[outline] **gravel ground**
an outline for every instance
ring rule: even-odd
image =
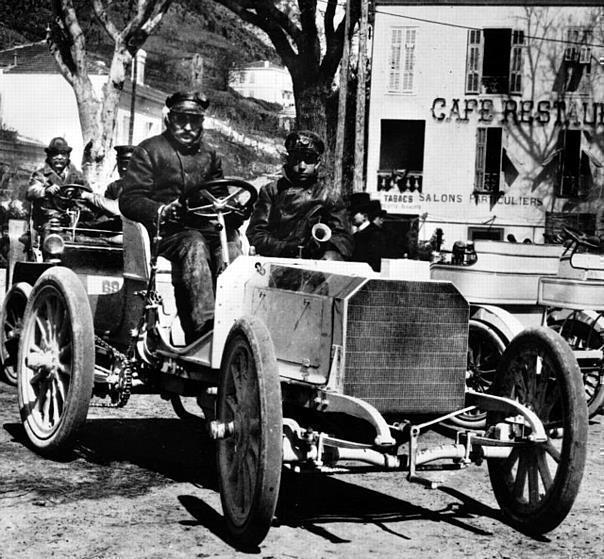
[[[26,447],[13,388],[0,383],[0,558],[173,558],[242,557],[248,554],[236,550],[225,535],[217,486],[213,446],[199,428],[176,418],[169,404],[154,396],[134,396],[124,410],[92,409],[73,456],[62,463],[42,459]],[[436,491],[408,482],[403,473],[361,472],[355,474],[284,476],[277,518],[263,545],[252,553],[266,559],[377,557],[450,558],[598,558],[604,556],[604,457],[599,454],[604,445],[602,416],[590,424],[589,457],[579,497],[567,520],[551,534],[534,540],[505,524],[494,501],[485,467],[471,466],[461,470],[431,471],[427,475],[445,481]],[[428,435],[431,443],[439,443],[439,435]]]

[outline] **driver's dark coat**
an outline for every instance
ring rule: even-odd
[[[325,184],[320,178],[314,185],[306,187],[295,185],[284,175],[278,180],[262,188],[252,214],[246,233],[250,243],[260,255],[292,257],[297,255],[299,244],[308,244],[311,228],[318,220],[314,208],[320,208],[321,221],[332,229],[332,236],[324,250],[337,250],[345,260],[352,254],[353,241],[349,229],[346,209],[341,198],[334,198],[328,194]]]
[[[26,195],[27,200],[32,201],[32,215],[35,227],[40,228],[52,217],[63,218],[65,213],[55,208],[53,204],[48,199],[46,195],[46,187],[53,185],[63,186],[70,184],[87,184],[83,173],[76,168],[73,164],[69,163],[60,175],[46,162],[44,166],[32,173]]]
[[[123,191],[119,200],[119,207],[124,216],[135,221],[142,222],[152,235],[154,232],[158,209],[162,205],[173,201],[188,193],[191,189],[207,181],[222,178],[223,174],[221,161],[214,151],[209,149],[202,142],[187,150],[172,138],[168,131],[164,131],[162,134],[146,139],[135,148],[128,166],[128,170],[123,180]],[[221,188],[211,192],[220,195],[224,193]]]

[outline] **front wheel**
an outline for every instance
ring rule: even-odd
[[[516,417],[507,417],[503,412],[487,412],[487,431],[506,425],[515,444],[508,457],[488,460],[489,474],[494,493],[502,511],[512,524],[529,533],[545,533],[559,525],[568,514],[577,496],[585,464],[588,421],[580,370],[572,351],[560,335],[547,328],[537,328],[524,331],[514,338],[503,354],[491,392],[496,395],[516,400],[537,414],[547,433],[563,433],[559,438],[548,437],[546,442],[532,442],[530,428]]]
[[[54,267],[43,273],[34,286],[25,311],[18,358],[18,398],[21,417],[26,434],[33,447],[41,454],[56,455],[70,449],[76,434],[85,421],[92,393],[94,377],[94,338],[92,317],[86,292],[76,274],[67,268]]]
[[[17,386],[17,365],[18,351],[24,313],[32,288],[30,284],[22,282],[13,285],[6,294],[3,302],[0,323],[0,357],[1,361],[0,374],[9,385]]]
[[[245,547],[258,545],[265,537],[270,527],[276,506],[279,491],[282,462],[282,411],[281,392],[277,364],[270,335],[264,324],[256,318],[243,318],[233,325],[226,343],[223,356],[217,406],[217,422],[229,426],[230,436],[219,440],[217,458],[221,501],[228,529],[237,542]]]

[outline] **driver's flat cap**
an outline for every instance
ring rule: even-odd
[[[209,101],[206,96],[197,92],[183,92],[174,93],[166,99],[166,107],[175,112],[197,114],[204,114],[209,105]]]
[[[286,138],[285,145],[286,150],[290,153],[297,151],[308,151],[313,152],[319,155],[323,154],[325,147],[323,140],[314,132],[307,130],[292,131]]]

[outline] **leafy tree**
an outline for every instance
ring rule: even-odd
[[[321,9],[325,6],[321,22],[322,32],[318,24],[319,11],[317,0],[215,0],[239,16],[244,21],[257,27],[266,33],[273,44],[284,65],[288,68],[292,78],[298,126],[312,129],[326,137],[333,136],[327,126],[333,92],[333,81],[342,57],[345,31],[345,24],[342,11],[337,9],[343,3],[338,0],[321,0]],[[351,2],[351,31],[359,18],[359,2]],[[341,20],[336,24],[337,17]]]
[[[120,95],[125,82],[128,68],[138,49],[142,47],[148,37],[155,29],[170,6],[172,0],[93,0],[89,2],[80,2],[77,8],[73,0],[52,0],[53,20],[47,36],[49,46],[62,74],[73,88],[77,102],[83,139],[86,145],[83,167],[91,183],[104,182],[111,172],[105,157],[112,144]],[[108,76],[100,98],[95,91],[88,73],[86,35],[77,16],[90,5],[98,22],[113,42],[113,54]]]

